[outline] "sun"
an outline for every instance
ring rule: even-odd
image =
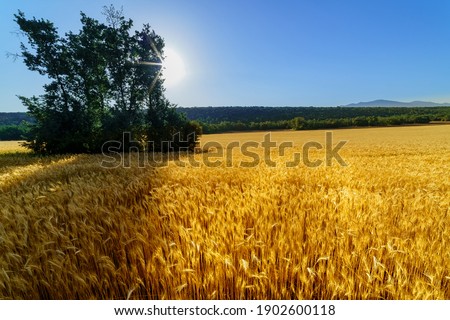
[[[180,55],[174,50],[170,48],[166,48],[164,51],[165,53],[165,57],[163,61],[163,77],[165,80],[164,84],[168,87],[176,86],[186,75],[186,69],[183,61]]]

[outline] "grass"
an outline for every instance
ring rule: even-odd
[[[325,131],[273,132],[271,138],[276,142],[291,141],[296,147],[281,155],[272,150],[271,156],[278,166],[270,167],[261,162],[256,168],[241,168],[239,164],[250,159],[235,151],[230,166],[208,167],[204,165],[179,167],[174,160],[166,167],[138,167],[136,156],[130,168],[101,168],[101,155],[38,157],[22,153],[3,153],[0,157],[0,299],[303,299],[450,299],[450,174],[450,126],[408,127],[334,130],[333,141],[349,140],[340,153],[348,166],[319,166],[311,169],[301,164],[292,169],[282,165],[309,140],[325,143]],[[264,132],[204,135],[201,142],[216,141],[224,146],[234,141],[263,141]],[[325,149],[310,151],[311,159],[323,159]],[[253,149],[263,159],[263,149]],[[196,154],[199,161],[206,154]]]

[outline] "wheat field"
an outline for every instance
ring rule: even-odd
[[[325,144],[325,131],[294,131],[272,132],[271,139],[278,142],[291,141],[294,146],[281,155],[273,149],[271,154],[264,154],[262,148],[251,149],[262,158],[270,156],[277,166],[268,165],[263,161],[253,167],[241,167],[242,161],[250,160],[235,149],[229,162],[224,161],[217,167],[207,166],[202,160],[208,153],[195,154],[199,165],[194,165],[183,154],[178,161],[170,160],[167,166],[146,165],[143,169],[138,166],[137,155],[133,154],[130,167],[105,168],[100,165],[104,158],[100,155],[83,155],[39,157],[0,145],[0,299],[450,299],[450,125],[333,130],[333,143],[343,140],[348,141],[339,152],[347,165],[342,167],[336,160],[329,166],[306,167],[303,163],[293,167],[282,165],[309,140]],[[262,141],[264,132],[203,135],[201,145],[214,141],[225,147],[232,142]],[[325,149],[310,149],[311,159],[324,159]]]

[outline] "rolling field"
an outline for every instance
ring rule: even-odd
[[[157,166],[150,160],[145,167],[138,165],[137,155],[125,155],[131,159],[129,167],[108,168],[100,165],[106,157],[98,155],[35,157],[0,141],[0,299],[424,299],[450,299],[450,125],[333,130],[332,145],[347,141],[338,152],[345,166],[334,159],[327,166],[326,131],[280,131],[271,133],[270,140],[278,146],[284,142],[292,142],[293,147],[265,151],[261,144],[266,134],[262,132],[204,135],[201,145],[216,145],[210,152],[168,161],[168,166]],[[315,142],[305,154],[303,145]],[[301,156],[293,166],[294,153]]]

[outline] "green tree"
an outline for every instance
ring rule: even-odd
[[[295,118],[291,120],[291,125],[293,130],[299,130],[303,129],[305,123],[305,119],[302,117],[295,117]]]
[[[27,45],[21,43],[21,53],[26,66],[31,70],[47,76],[51,81],[44,88],[44,94],[38,97],[19,97],[35,121],[31,128],[26,146],[39,153],[59,153],[100,152],[104,142],[111,140],[122,141],[123,132],[128,132],[132,141],[155,139],[154,147],[161,149],[160,139],[170,140],[177,132],[182,132],[184,136],[190,136],[180,146],[194,146],[199,136],[186,134],[185,129],[190,126],[194,132],[196,127],[189,124],[185,117],[171,110],[175,107],[165,98],[161,69],[164,41],[147,24],[139,31],[132,32],[133,21],[125,19],[122,12],[111,6],[104,8],[107,24],[100,22],[81,13],[81,30],[77,33],[69,32],[61,37],[52,22],[42,19],[27,19],[22,11],[15,15],[15,21],[27,39]],[[126,151],[129,146],[125,141],[121,147]]]
[[[22,125],[0,125],[0,141],[9,140],[23,140],[27,133],[27,129],[26,126],[21,124]]]

